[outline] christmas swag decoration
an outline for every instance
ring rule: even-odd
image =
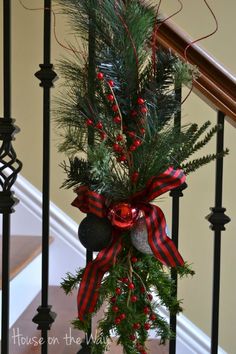
[[[157,206],[148,204],[148,200],[152,200],[166,191],[177,187],[184,182],[185,176],[181,170],[176,171],[171,167],[161,175],[151,180],[146,190],[140,192],[131,199],[134,204],[138,197],[137,206],[144,211],[146,223],[148,231],[148,240],[154,256],[163,264],[172,267],[183,266],[184,262],[171,239],[166,234],[166,222],[163,212]],[[111,222],[118,229],[114,231],[113,240],[110,245],[99,253],[95,261],[89,263],[85,270],[81,282],[78,295],[79,318],[83,320],[87,313],[93,313],[96,305],[99,294],[99,290],[101,282],[103,276],[116,261],[116,259],[122,249],[122,238],[119,234],[119,229],[124,230],[133,226],[130,222],[117,213],[118,208],[112,206],[108,214],[116,215],[116,219]],[[87,188],[81,187],[76,191],[78,195],[72,204],[84,212],[84,207],[89,212],[94,211],[95,215],[100,216],[105,216],[106,212],[105,200],[100,195],[90,191]],[[125,211],[127,208],[127,204],[118,204],[119,208],[125,207]],[[91,282],[89,287],[86,285]],[[132,206],[128,209],[132,210]]]
[[[180,125],[181,85],[189,85],[196,74],[197,70],[157,44],[158,28],[162,21],[155,6],[144,0],[67,0],[57,0],[70,19],[71,25],[84,43],[78,49],[71,46],[75,59],[65,59],[60,62],[60,70],[65,82],[62,95],[58,98],[56,113],[58,127],[64,131],[64,139],[59,149],[68,155],[68,162],[62,162],[67,177],[62,187],[75,189],[76,197],[71,204],[87,215],[79,227],[79,239],[87,250],[98,252],[96,258],[75,274],[68,273],[61,285],[68,294],[78,285],[78,318],[73,321],[74,327],[86,331],[94,314],[105,304],[104,316],[98,323],[98,340],[90,346],[93,354],[105,354],[107,342],[113,331],[126,354],[147,353],[146,343],[150,329],[154,329],[162,344],[173,335],[166,320],[160,316],[158,309],[160,305],[166,306],[172,315],[182,311],[181,303],[174,294],[174,285],[169,272],[173,268],[180,277],[194,274],[166,232],[166,222],[164,214],[160,207],[160,197],[168,192],[185,186],[186,175],[218,157],[212,154],[190,160],[189,158],[208,143],[220,127],[209,127],[211,123]]]

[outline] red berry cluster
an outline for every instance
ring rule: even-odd
[[[140,107],[140,112],[144,114],[146,114],[148,111],[146,106],[145,105],[145,100],[143,98],[139,97],[137,100],[137,102]]]
[[[142,145],[142,140],[138,137],[137,136],[135,132],[136,131],[127,131],[127,133],[126,134],[133,140],[132,143],[129,148],[129,151],[133,152],[134,151],[140,146]],[[141,129],[143,133],[142,135],[145,134],[145,130],[143,127],[144,130],[142,130],[142,127]]]
[[[139,322],[137,321],[132,323],[132,330],[129,336],[130,341],[134,342],[134,346],[140,354],[147,354],[145,347],[140,343],[138,339],[139,335],[139,331],[142,330],[148,331],[152,328],[153,322],[157,320],[157,316],[152,310],[150,302],[152,301],[153,297],[150,293],[149,294],[144,286],[143,286],[138,289],[136,285],[128,276],[117,279],[124,285],[118,286],[115,290],[115,296],[111,297],[110,301],[112,305],[112,311],[114,314],[114,324],[118,326],[122,325],[122,321],[126,319],[127,315],[121,311],[117,302],[118,297],[124,293],[126,287],[127,291],[131,291],[130,300],[132,303],[136,303],[139,299],[138,293],[141,293],[140,298],[145,299],[146,304],[143,308],[143,313],[145,316],[145,320]],[[135,256],[132,256],[130,259],[135,268],[138,266],[139,259]]]
[[[102,122],[99,121],[94,127],[94,121],[92,119],[88,118],[86,121],[86,125],[89,126],[93,127],[98,130],[100,134],[101,140],[105,140],[107,136],[103,129],[103,125]]]
[[[117,153],[119,156],[117,157],[117,161],[119,162],[123,162],[127,161],[127,157],[126,157],[122,144],[123,146],[123,136],[122,134],[118,134],[116,137],[116,141],[113,145],[113,151]]]
[[[138,128],[138,136],[135,131],[128,131],[127,127],[123,126],[123,131],[133,140],[128,148],[129,152],[131,153],[137,150],[141,146],[143,141],[141,137],[145,134],[145,129],[141,123]],[[113,150],[117,155],[117,162],[126,162],[128,158],[127,153],[125,153],[123,146],[123,138],[122,134],[117,134],[116,140],[113,144]],[[113,121],[116,124],[121,125],[122,121],[122,118],[120,114],[119,107],[115,99],[112,88],[110,93],[107,94],[106,97],[111,106],[112,111],[114,112]],[[140,113],[147,113],[147,107],[146,109],[145,99],[141,97],[137,97],[137,104],[138,108],[134,109],[129,113],[132,118],[138,117],[142,120],[144,119],[140,117]],[[103,130],[102,122],[98,122],[94,127],[99,130],[100,134],[102,140],[106,139],[106,134]],[[136,170],[131,177],[132,184],[137,182],[139,175]],[[104,74],[101,72],[97,72],[97,79],[101,81],[104,80]],[[114,87],[114,81],[108,79],[106,82],[110,88]],[[93,119],[87,119],[87,126],[93,126],[94,124]]]
[[[138,106],[138,110],[135,109],[131,110],[130,114],[131,118],[136,118],[139,114],[140,111],[142,114],[146,114],[148,111],[148,110],[145,104],[145,100],[141,97],[138,97],[137,102]]]
[[[126,318],[126,314],[124,313],[120,313],[115,319],[114,321],[116,325],[119,325],[123,319],[124,320]],[[120,310],[118,306],[117,305],[113,305],[112,307],[112,310],[113,312],[118,314]],[[116,298],[114,295],[110,300],[112,304],[114,304],[115,304],[117,299]],[[119,295],[123,292],[122,291],[120,288],[116,288],[116,294]]]
[[[127,135],[133,140],[132,143],[129,148],[129,151],[133,152],[134,151],[140,146],[142,145],[142,140],[135,135],[137,134],[133,131],[127,131]]]
[[[104,74],[102,72],[98,72],[97,75],[97,79],[101,81],[104,79]],[[107,83],[110,87],[114,87],[114,81],[112,80],[108,80]]]
[[[113,112],[116,113],[116,114],[113,119],[114,122],[118,124],[120,124],[122,120],[119,114],[118,115],[119,108],[117,104],[113,102],[115,102],[115,98],[113,94],[112,93],[108,93],[106,97],[107,99],[112,105],[111,107]],[[104,78],[104,74],[100,72],[97,74],[97,78],[100,80],[103,80]],[[107,83],[110,88],[114,87],[114,81],[110,80],[108,80]]]
[[[127,161],[127,158],[125,154],[122,146],[117,142],[113,144],[113,148],[114,152],[118,153],[120,155],[117,157],[117,161],[119,162],[123,162]]]

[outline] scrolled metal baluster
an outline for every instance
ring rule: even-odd
[[[22,168],[22,164],[18,158],[12,144],[15,134],[20,130],[14,125],[14,121],[11,117],[11,34],[11,0],[4,0],[3,5],[3,76],[3,82],[4,90],[3,95],[4,111],[3,118],[0,118],[0,203],[0,214],[2,214],[2,299],[2,310],[1,317],[2,321],[1,336],[1,353],[8,354],[9,352],[9,297],[10,293],[9,278],[10,248],[10,216],[14,211],[14,205],[16,205],[18,201],[15,197],[12,188],[16,180],[18,174]]]
[[[95,81],[96,69],[96,62],[95,64],[96,56],[96,42],[95,35],[96,37],[95,29],[93,23],[93,18],[95,14],[90,14],[89,21],[89,29],[88,52],[89,50],[88,57],[89,64],[88,71],[88,91],[91,104],[94,102],[95,91],[95,87],[94,85]],[[91,319],[89,327],[86,334],[85,339],[82,343],[82,348],[76,354],[91,354],[92,325],[92,321]],[[90,147],[94,145],[94,131],[92,127],[88,127],[88,144]],[[86,265],[93,260],[93,252],[88,250],[86,252]],[[94,10],[95,12],[95,7]]]
[[[211,354],[218,354],[219,321],[219,316],[220,294],[220,282],[221,260],[221,232],[225,230],[225,224],[230,223],[230,219],[225,213],[226,209],[222,207],[223,185],[223,157],[221,157],[216,160],[216,170],[215,193],[215,206],[211,210],[212,212],[206,217],[211,224],[211,228],[214,232],[214,251],[213,270],[213,274],[212,315],[212,322],[211,345]],[[220,154],[224,151],[224,125],[225,117],[224,113],[218,111],[218,125],[222,128],[217,131],[216,153]]]
[[[180,199],[183,195],[183,190],[187,188],[187,184],[185,183],[180,186],[181,187],[176,188],[169,193],[172,198],[172,239],[178,250],[179,236],[179,205]],[[181,129],[181,108],[182,94],[182,90],[183,89],[179,88],[175,90],[175,96],[176,100],[179,104],[180,108],[175,115],[174,120],[174,124],[179,133]],[[171,269],[171,277],[173,282],[172,291],[172,296],[177,298],[177,287],[178,289],[177,273],[175,269]],[[176,335],[177,323],[177,319],[176,315],[170,313],[170,328],[172,332]],[[176,354],[176,337],[171,339],[169,345],[169,354]]]
[[[49,214],[50,202],[50,91],[53,86],[53,82],[57,76],[53,70],[53,66],[50,62],[51,46],[51,0],[44,0],[44,63],[39,65],[41,69],[34,75],[41,81],[40,85],[43,89],[43,185],[42,189],[43,193],[42,208],[42,280],[41,303],[37,310],[38,312],[33,319],[34,323],[38,324],[38,329],[42,331],[43,344],[40,351],[44,354],[48,354],[48,331],[50,328],[56,317],[56,313],[51,311],[52,306],[48,304],[49,267],[49,236],[50,218]]]

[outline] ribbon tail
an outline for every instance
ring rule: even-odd
[[[122,240],[119,236],[119,234],[116,230],[113,235],[113,240],[111,244],[106,248],[99,252],[95,260],[91,262],[86,266],[80,285],[78,292],[77,300],[78,308],[78,318],[83,321],[89,313],[93,313],[97,304],[99,296],[99,291],[104,274],[110,269],[112,265],[116,263],[117,258],[122,249]]]
[[[166,231],[166,222],[165,217],[162,211],[159,207],[150,204],[145,206],[145,210],[144,210],[146,218],[146,222],[148,233],[148,241],[151,248],[156,258],[163,264],[170,267],[183,266],[184,262],[183,258],[178,251],[173,241],[167,236]]]

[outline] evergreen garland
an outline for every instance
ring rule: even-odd
[[[209,121],[200,126],[194,123],[180,128],[174,124],[174,118],[181,108],[181,104],[177,98],[177,92],[183,85],[190,85],[197,69],[183,62],[169,51],[163,48],[153,46],[153,32],[155,24],[160,24],[161,18],[156,19],[156,8],[145,1],[131,0],[79,0],[56,0],[69,17],[71,25],[77,35],[86,43],[89,37],[89,28],[93,27],[95,47],[96,79],[91,82],[87,55],[77,52],[73,60],[65,59],[60,62],[60,72],[65,81],[63,92],[57,100],[56,118],[59,127],[63,132],[63,141],[58,149],[68,155],[68,162],[63,161],[62,166],[67,176],[63,188],[77,188],[85,185],[91,190],[100,194],[113,204],[126,201],[136,193],[144,189],[151,178],[164,172],[169,167],[182,168],[186,175],[218,157],[213,154],[190,160],[191,156],[204,147],[221,127],[217,126],[211,127]],[[162,343],[173,337],[168,324],[158,313],[158,306],[165,305],[173,315],[182,311],[181,302],[173,296],[173,285],[170,275],[170,271],[151,255],[142,254],[132,246],[129,230],[121,234],[123,241],[123,249],[116,262],[103,279],[99,291],[100,296],[94,313],[87,316],[85,322],[77,319],[72,322],[77,329],[87,330],[91,316],[106,302],[107,304],[103,319],[99,323],[99,343],[92,346],[92,353],[103,354],[113,329],[126,354],[146,353],[145,345],[149,328],[154,328]],[[81,269],[74,275],[68,273],[62,284],[66,294],[70,292],[80,283],[85,269]],[[194,274],[186,262],[182,267],[177,267],[176,270],[180,277]],[[93,131],[94,141],[92,146],[88,144],[88,128]],[[91,99],[90,86],[94,87],[94,94]],[[129,289],[129,284],[133,284],[133,289]],[[228,149],[223,154],[228,154]]]

